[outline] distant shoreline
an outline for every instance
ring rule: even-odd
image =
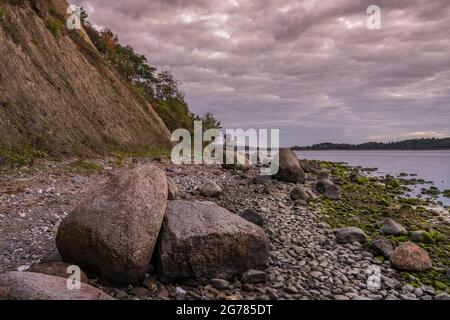
[[[422,149],[318,149],[298,148],[290,148],[294,151],[450,151],[450,148],[446,148]]]

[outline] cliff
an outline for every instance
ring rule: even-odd
[[[67,4],[66,0],[0,0],[0,148],[14,149],[22,145],[28,145],[56,156],[67,155],[95,155],[118,151],[131,152],[144,152],[150,149],[167,149],[170,145],[170,132],[148,102],[133,91],[118,75],[107,61],[97,51],[83,30],[68,30],[65,24]]]

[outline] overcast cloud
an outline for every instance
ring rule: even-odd
[[[213,112],[227,128],[281,128],[282,145],[304,145],[321,142],[361,142],[371,140],[396,140],[426,136],[450,137],[450,0],[386,0],[382,1],[344,0],[329,1],[319,0],[129,0],[78,0],[88,11],[90,21],[100,26],[108,26],[119,35],[120,43],[129,44],[148,57],[151,63],[162,69],[170,69],[182,81],[187,100],[195,113]],[[382,30],[369,30],[366,26],[367,8],[371,3],[381,6]]]

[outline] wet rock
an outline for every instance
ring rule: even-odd
[[[406,271],[421,272],[430,269],[432,265],[432,262],[427,252],[423,249],[417,245],[412,242],[408,241],[400,246],[392,253],[390,257],[390,261],[393,267],[399,270]]]
[[[402,235],[406,235],[407,233],[406,229],[401,225],[395,221],[390,218],[386,218],[388,219],[385,219],[383,225],[380,230],[382,234],[390,236],[391,235],[395,236]]]
[[[382,237],[378,237],[371,243],[369,247],[369,251],[373,253],[376,257],[380,255],[386,258],[389,258],[393,251],[394,251],[395,247],[392,241],[386,238]]]
[[[359,228],[355,227],[344,227],[346,228],[337,229],[335,232],[336,237],[336,241],[341,244],[344,244],[356,242],[363,244],[367,242],[367,237],[363,230]]]
[[[254,209],[249,209],[245,211],[244,212],[241,217],[246,220],[261,227],[263,227],[265,222],[264,221],[264,217]]]
[[[95,275],[106,282],[117,284],[140,284],[149,265],[163,219],[168,197],[168,184],[164,172],[152,165],[144,165],[117,175],[101,186],[71,212],[62,222],[59,227],[56,239],[58,249],[64,261],[68,263],[78,265],[89,274]]]
[[[48,275],[28,272],[8,272],[0,275],[0,300],[113,300],[115,299],[96,288],[84,283],[80,283],[81,287],[80,290],[67,290],[67,279]]]
[[[275,177],[281,181],[295,183],[303,183],[305,179],[305,174],[299,163],[299,161],[295,153],[290,149],[283,148],[279,150],[279,170]]]
[[[227,279],[250,269],[264,269],[268,259],[268,240],[263,230],[259,227],[226,210],[210,202],[173,201],[168,204],[161,231],[157,259],[157,272],[162,279],[199,278],[203,277],[210,278],[222,278]]]
[[[220,196],[220,195],[222,192],[222,188],[219,186],[214,182],[210,180],[206,180],[208,181],[202,186],[201,190],[201,194],[206,197],[209,197],[214,198]]]

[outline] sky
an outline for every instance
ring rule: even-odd
[[[75,0],[70,3],[83,5],[88,13],[90,21],[96,25],[109,27],[117,34],[122,44],[128,44],[148,57],[150,63],[161,69],[171,70],[182,83],[182,88],[192,111],[198,114],[211,112],[221,121],[224,128],[257,128],[280,129],[281,146],[306,145],[323,142],[340,142],[357,143],[369,141],[394,141],[424,137],[450,137],[450,0],[333,0],[126,0]],[[372,15],[366,12],[369,5],[379,5],[382,29],[368,29],[367,21]]]

